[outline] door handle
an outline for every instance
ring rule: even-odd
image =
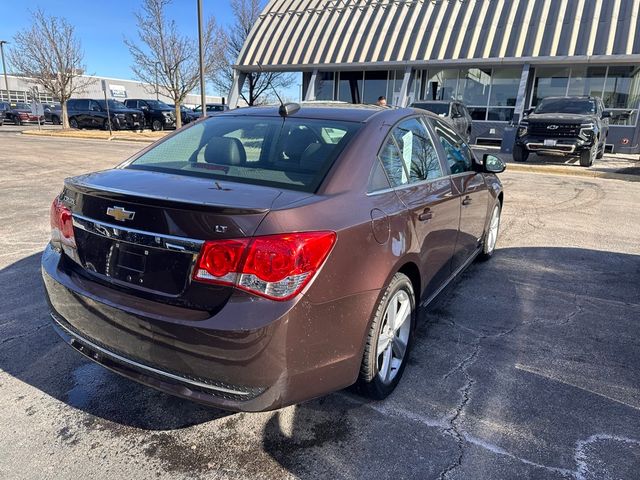
[[[462,201],[462,205],[465,206],[467,206],[471,204],[472,202],[472,200],[470,196],[466,196]]]
[[[426,208],[418,217],[419,221],[428,221],[432,219],[433,218],[433,214],[430,209]]]

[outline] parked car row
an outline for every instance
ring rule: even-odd
[[[116,100],[88,99],[72,99],[67,102],[67,111],[71,128],[93,128],[108,129],[110,123],[113,130],[149,128],[154,131],[176,128],[175,105],[170,105],[158,100],[142,99],[126,99],[124,103]],[[62,109],[59,103],[44,105],[44,115],[38,116],[32,114],[30,105],[26,103],[18,103],[14,105],[4,102],[0,102],[0,127],[5,121],[19,125],[29,122],[51,123],[59,126],[62,122]],[[184,106],[180,106],[182,125],[190,123],[200,118],[202,109],[200,105],[193,110]],[[208,116],[228,110],[228,106],[221,104],[206,104],[206,110]]]
[[[32,113],[30,105],[25,103],[19,103],[12,105],[6,102],[0,102],[0,127],[6,121],[10,122],[16,125],[21,125],[25,123],[38,123],[43,124],[45,123],[45,119],[44,115],[36,115]]]

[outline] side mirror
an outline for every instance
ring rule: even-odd
[[[603,110],[601,117],[603,119],[612,117],[611,116],[611,112],[606,110],[604,112]]]
[[[453,119],[461,118],[462,116],[461,114],[457,113],[453,113],[451,116],[452,120]]]
[[[534,108],[530,108],[525,110],[524,109],[523,116],[527,116],[531,114],[536,109]]]
[[[492,173],[496,174],[504,172],[506,168],[505,162],[498,157],[494,155],[490,154],[484,154],[482,160],[482,165],[484,173]]]

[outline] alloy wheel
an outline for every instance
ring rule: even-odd
[[[380,379],[384,384],[388,384],[393,381],[401,367],[406,353],[411,327],[412,304],[408,293],[404,290],[398,290],[390,300],[386,308],[378,338],[377,347],[377,359],[378,375]]]
[[[500,206],[496,205],[493,210],[487,234],[487,241],[486,245],[487,251],[484,253],[492,253],[495,247],[497,240],[499,228],[500,218]]]

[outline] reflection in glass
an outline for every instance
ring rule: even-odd
[[[640,69],[636,66],[611,66],[609,69],[603,96],[603,100],[606,108],[637,108],[640,101]]]
[[[521,68],[506,68],[504,69],[494,69],[492,75],[492,79],[491,93],[489,101],[489,106],[511,106],[515,108],[521,75]]]
[[[491,78],[491,69],[484,69],[473,68],[460,71],[460,76],[459,80],[457,97],[461,99],[464,104],[471,106],[483,106],[487,105],[489,94]]]
[[[540,99],[551,96],[565,96],[570,72],[570,68],[554,67],[552,68],[542,68],[537,70],[534,86],[532,105],[537,105]]]
[[[434,71],[428,71],[423,77],[424,90],[422,94],[422,98],[428,100],[450,100],[455,99],[458,79],[458,69],[444,69],[446,70]]]
[[[364,94],[363,103],[368,104],[375,104],[380,96],[386,96],[388,71],[367,71],[365,74]]]
[[[363,71],[346,71],[344,72],[339,72],[338,93],[338,100],[351,103],[362,103],[363,79]]]
[[[317,77],[316,94],[316,100],[334,100],[334,79],[335,75],[334,72],[319,72]]]
[[[602,91],[604,84],[607,70],[606,66],[598,67],[594,67],[574,67],[571,71],[571,76],[567,93],[570,96],[574,96],[587,95],[600,97],[602,95]]]

